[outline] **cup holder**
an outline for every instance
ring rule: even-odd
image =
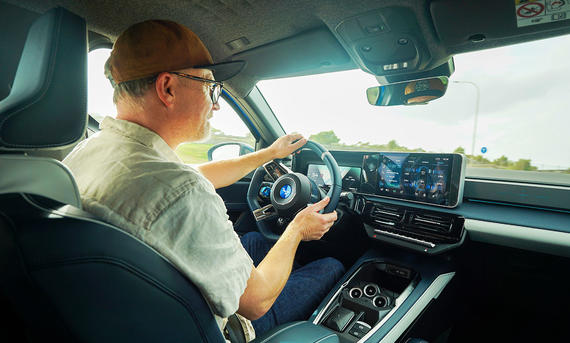
[[[363,293],[368,297],[374,297],[377,293],[377,289],[375,285],[373,284],[367,284],[363,289]]]
[[[381,308],[385,307],[389,305],[389,301],[387,297],[383,296],[377,296],[372,299],[372,302],[375,307]]]
[[[391,306],[392,301],[390,297],[382,292],[382,291],[376,283],[372,283],[358,283],[354,284],[352,288],[347,288],[349,292],[345,293],[348,297],[352,299],[352,306],[364,306],[368,308],[373,308],[376,310],[384,310]]]
[[[359,288],[352,288],[349,292],[349,296],[352,298],[356,299],[361,297],[363,293],[361,289]]]

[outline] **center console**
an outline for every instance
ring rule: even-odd
[[[375,250],[368,251],[345,275],[331,291],[308,321],[291,323],[274,329],[255,340],[254,343],[269,343],[285,341],[331,343],[395,342],[405,333],[429,306],[442,292],[454,276],[453,267],[449,261],[441,256],[433,256],[410,253],[388,247],[381,253]]]
[[[324,326],[336,332],[346,341],[356,341],[365,337],[375,328],[379,327],[407,298],[418,283],[417,273],[408,268],[385,262],[367,262],[361,266],[339,290],[338,294],[329,303],[326,310],[316,319],[316,323]]]

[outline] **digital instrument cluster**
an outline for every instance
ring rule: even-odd
[[[357,191],[360,184],[361,176],[361,168],[353,167],[339,166],[341,174],[342,180],[342,189],[344,190]],[[328,169],[325,165],[309,164],[307,172],[307,177],[313,181],[319,186],[330,186],[332,183],[330,173]]]
[[[269,176],[275,181],[280,177],[290,172],[282,165],[274,161],[269,161],[271,162],[266,163],[263,167]]]
[[[408,153],[372,153],[363,155],[362,170],[362,180],[359,191],[363,193],[409,201],[418,202],[447,207],[456,207],[461,202],[464,178],[465,161],[462,155],[456,154]]]

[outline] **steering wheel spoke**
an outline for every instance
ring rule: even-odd
[[[271,203],[267,205],[262,207],[254,210],[252,212],[256,221],[258,222],[273,219],[278,217],[277,212]]]

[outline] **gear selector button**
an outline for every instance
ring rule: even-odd
[[[325,324],[328,327],[338,332],[342,332],[355,315],[353,311],[340,307],[333,311],[333,312],[328,318]]]

